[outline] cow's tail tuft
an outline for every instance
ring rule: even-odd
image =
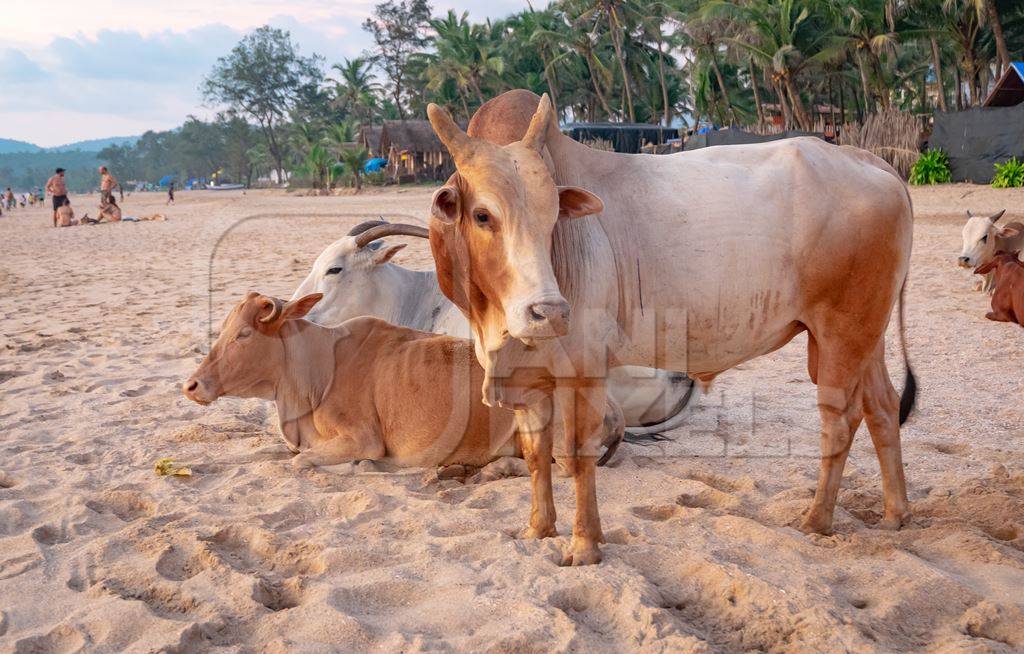
[[[901,345],[906,373],[903,391],[900,397],[899,418],[899,424],[903,425],[909,417],[915,407],[917,392],[917,383],[909,359],[906,340],[905,315],[905,293],[907,278],[905,278],[900,290],[899,305],[899,328]]]

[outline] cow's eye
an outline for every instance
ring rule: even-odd
[[[983,236],[981,240],[981,243],[986,243],[987,241],[988,236],[987,234]]]
[[[240,330],[236,336],[236,340],[242,339],[251,336],[252,332],[252,328],[246,327]]]
[[[477,224],[484,226],[488,225],[490,221],[490,215],[485,211],[478,211],[474,214],[474,218]]]
[[[341,267],[332,267],[326,271],[326,275],[335,275],[340,273],[344,269]]]

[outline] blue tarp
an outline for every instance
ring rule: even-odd
[[[364,172],[369,173],[374,173],[384,168],[387,163],[386,159],[377,157],[368,160],[364,166]]]
[[[172,175],[166,175],[162,177],[158,183],[159,186],[168,186],[170,182],[174,181],[176,177]]]

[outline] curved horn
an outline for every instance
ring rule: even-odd
[[[543,148],[551,120],[553,109],[547,94],[545,92],[542,96],[525,135],[522,140],[525,145],[539,151]]]
[[[355,243],[358,248],[363,248],[371,242],[384,237],[395,235],[411,236],[425,238],[429,238],[429,233],[428,229],[419,226],[397,223],[387,223],[368,229],[355,237]]]
[[[427,108],[428,119],[438,137],[451,154],[453,158],[458,159],[468,154],[471,143],[470,137],[457,126],[448,112],[434,103],[430,103]]]
[[[994,224],[995,223],[1005,214],[1006,210],[1005,208],[994,215],[990,217],[990,221]]]
[[[281,316],[284,304],[280,299],[268,297],[265,297],[262,302],[262,308],[271,307],[271,312],[267,315],[259,317],[259,322],[264,323],[271,323]]]
[[[366,231],[371,228],[382,225],[388,224],[386,220],[381,219],[377,220],[371,220],[362,222],[351,228],[347,235],[348,236],[356,236]]]

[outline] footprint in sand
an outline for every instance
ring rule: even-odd
[[[45,635],[35,636],[18,640],[14,646],[14,652],[18,654],[39,653],[52,654],[76,652],[84,651],[88,641],[86,636],[78,630],[68,625],[59,625]]]
[[[37,553],[28,553],[0,562],[0,580],[12,578],[20,575],[34,568],[41,563],[42,559]]]
[[[34,529],[31,533],[32,538],[37,542],[43,545],[51,546],[67,542],[71,539],[65,528],[52,525],[43,525]]]
[[[108,491],[96,500],[90,500],[85,503],[87,507],[97,513],[104,514],[112,514],[124,522],[130,522],[135,520],[152,516],[156,514],[157,506],[151,499],[140,493],[133,491]]]

